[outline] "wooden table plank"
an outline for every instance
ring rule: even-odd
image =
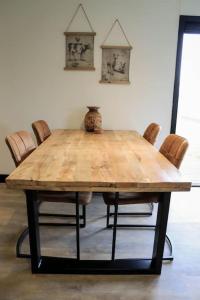
[[[162,154],[135,131],[105,131],[101,134],[88,133],[81,130],[57,130],[41,145],[17,168],[16,168],[6,180],[8,187],[19,189],[23,189],[75,191],[158,191],[166,192],[171,191],[185,191],[190,190],[191,182],[186,182],[181,178],[180,173]]]

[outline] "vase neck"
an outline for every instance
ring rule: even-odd
[[[100,107],[88,107],[89,111],[93,112],[97,112],[99,108]]]

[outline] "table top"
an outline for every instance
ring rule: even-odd
[[[111,191],[154,192],[186,191],[191,189],[191,183],[183,180],[178,170],[153,146],[135,131],[115,131],[107,130],[100,134],[88,133],[81,130],[57,130],[43,143],[18,167],[14,170],[6,180],[8,187],[19,189],[47,190],[70,191]]]

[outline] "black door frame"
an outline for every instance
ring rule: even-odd
[[[171,123],[171,127],[170,132],[175,134],[176,130],[177,117],[178,105],[179,96],[180,76],[181,67],[182,53],[183,41],[183,37],[185,33],[192,34],[200,34],[200,16],[190,16],[182,15],[180,16],[179,25],[178,37],[177,48],[176,61],[175,78],[174,82],[173,103],[172,110]]]

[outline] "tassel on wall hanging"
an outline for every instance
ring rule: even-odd
[[[93,29],[86,13],[82,4],[79,4],[71,20],[68,25],[66,30],[64,33],[66,40],[65,62],[65,66],[64,70],[95,70],[94,65],[94,37],[96,34]],[[91,32],[70,32],[69,29],[79,10],[80,9],[81,9],[88,23],[91,30]]]
[[[116,19],[103,42],[102,47],[101,45],[102,51],[102,68],[100,84],[101,83],[125,84],[126,84],[130,83],[129,78],[130,55],[130,52],[132,48],[122,27],[118,19]],[[105,45],[105,43],[112,30],[116,24],[118,24],[126,40],[128,45],[126,46],[109,45]]]

